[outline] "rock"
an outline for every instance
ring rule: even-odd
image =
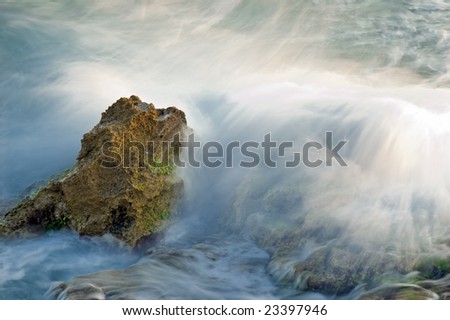
[[[440,297],[441,300],[450,300],[450,292],[448,292],[441,294]]]
[[[11,232],[11,230],[8,226],[8,225],[1,221],[0,222],[0,234],[6,234]]]
[[[391,284],[387,285],[384,285],[362,294],[359,298],[361,300],[436,300],[440,298],[435,292],[428,290],[416,285],[410,284]]]
[[[182,181],[175,176],[173,161],[180,151],[176,144],[170,145],[178,133],[182,136],[186,126],[185,114],[176,108],[157,109],[151,104],[143,103],[136,95],[129,98],[121,98],[104,112],[99,123],[89,132],[84,135],[76,165],[36,193],[31,199],[26,199],[6,214],[4,220],[0,225],[0,234],[23,234],[67,227],[82,235],[97,236],[110,233],[132,246],[141,238],[161,229],[173,208],[174,201],[182,192]]]
[[[244,177],[237,190],[230,216],[231,223],[230,228],[239,230],[244,234],[251,237],[257,244],[272,255],[269,271],[280,283],[287,283],[300,290],[313,291],[333,295],[341,295],[350,293],[356,287],[363,284],[371,287],[378,284],[378,278],[390,273],[406,274],[413,271],[417,258],[415,253],[399,252],[379,242],[376,236],[363,238],[359,242],[353,238],[352,229],[348,229],[348,222],[343,218],[339,219],[325,204],[321,211],[316,203],[312,205],[307,201],[315,196],[309,188],[315,182],[301,175],[292,174],[288,177],[275,171],[264,173],[256,171]],[[336,201],[342,201],[339,196]]]
[[[83,283],[71,286],[69,289],[65,284],[62,283],[52,289],[50,294],[58,295],[59,299],[72,300],[105,300],[105,294],[103,290],[97,286],[93,284],[89,283]]]
[[[444,277],[440,279],[436,280],[426,280],[418,282],[417,284],[424,288],[432,291],[435,292],[440,295],[441,299],[448,300],[450,297],[450,274],[449,274]]]
[[[359,284],[364,283],[370,283],[386,272],[406,272],[405,263],[398,257],[382,253],[352,250],[346,247],[341,248],[333,246],[330,246],[316,251],[312,254],[304,261],[300,262],[295,265],[295,272],[296,276],[302,275],[307,277],[307,289],[332,294],[344,294],[349,292]]]
[[[426,279],[439,279],[450,273],[450,257],[447,252],[445,255],[438,256],[434,255],[423,255],[419,258],[414,267],[414,269],[420,271]]]
[[[267,257],[265,253],[254,248],[253,244],[243,241],[237,241],[229,242],[223,239],[216,241],[208,241],[180,247],[166,246],[162,244],[151,247],[143,257],[136,263],[124,269],[116,270],[104,270],[88,275],[81,275],[54,285],[47,293],[47,298],[54,299],[90,299],[92,289],[86,290],[91,285],[103,292],[106,299],[119,300],[125,300],[191,299],[195,300],[220,299],[245,299],[249,297],[264,298],[273,297],[273,288],[269,278],[265,276],[264,267]],[[283,290],[284,295],[289,293]]]

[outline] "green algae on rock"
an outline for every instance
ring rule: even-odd
[[[413,284],[389,284],[387,285],[381,286],[363,294],[358,298],[361,300],[436,300],[440,297],[434,292]]]
[[[99,236],[110,233],[132,246],[136,245],[138,240],[161,229],[174,208],[174,202],[182,193],[183,181],[176,177],[172,162],[181,150],[174,144],[177,133],[182,136],[187,127],[185,114],[176,108],[156,109],[153,104],[143,103],[136,95],[129,98],[121,98],[107,109],[102,115],[100,122],[89,132],[84,135],[81,149],[74,167],[50,182],[32,197],[24,200],[6,214],[4,220],[0,222],[0,234],[27,234],[67,227],[82,235]],[[157,161],[152,161],[153,157],[157,157]]]

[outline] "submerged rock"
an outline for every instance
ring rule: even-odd
[[[182,193],[182,181],[175,176],[173,160],[179,151],[173,137],[178,133],[182,135],[186,127],[185,114],[176,108],[157,109],[151,104],[143,103],[136,95],[129,98],[121,98],[104,112],[99,123],[89,132],[84,135],[81,148],[75,166],[50,182],[32,197],[23,201],[5,215],[4,220],[0,224],[0,234],[24,234],[67,227],[83,235],[98,236],[109,233],[133,246],[143,237],[159,230],[172,211],[174,200]]]
[[[450,274],[448,274],[448,275],[440,279],[436,280],[426,280],[418,282],[418,286],[419,285],[424,288],[432,291],[438,294],[439,294],[441,300],[449,300],[450,298]]]
[[[263,299],[273,299],[275,293],[290,296],[296,294],[292,289],[279,292],[265,272],[268,256],[265,252],[255,247],[253,243],[240,239],[210,239],[190,246],[174,247],[164,245],[152,247],[138,262],[122,270],[105,270],[93,274],[78,276],[70,280],[55,284],[48,290],[47,297],[58,299],[114,299],[143,299],[147,300],[164,299],[246,299],[250,298]]]
[[[380,281],[390,274],[405,275],[413,271],[419,271],[421,279],[438,279],[450,273],[450,262],[447,249],[439,245],[432,244],[435,251],[428,250],[428,246],[408,248],[402,241],[401,234],[388,222],[371,225],[379,220],[373,219],[365,223],[361,212],[361,218],[355,220],[353,211],[344,209],[355,199],[347,196],[353,192],[337,186],[333,191],[338,195],[333,197],[333,202],[325,201],[314,188],[318,183],[307,174],[294,172],[288,176],[274,172],[255,171],[244,177],[236,192],[228,223],[231,229],[239,230],[271,254],[271,261],[267,270],[278,282],[305,291],[311,291],[338,296],[350,294],[356,288],[363,286],[369,290],[380,286]],[[393,297],[401,298],[406,296],[428,298],[429,292],[415,290],[408,287],[392,294],[385,290],[375,292],[379,295],[386,294],[386,298]],[[435,257],[433,252],[444,251],[442,256]]]
[[[89,283],[81,283],[77,285],[74,285],[69,288],[63,283],[52,289],[56,292],[59,291],[62,293],[60,299],[71,300],[105,300],[105,294],[103,290],[93,284]]]
[[[440,297],[434,292],[413,284],[390,284],[388,285],[381,286],[363,294],[358,298],[361,300],[436,300]]]

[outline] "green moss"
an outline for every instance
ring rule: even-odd
[[[134,189],[135,189],[141,192],[145,192],[149,188],[147,184],[147,183],[140,182],[136,179],[132,179],[133,181],[133,185]]]
[[[175,168],[174,164],[172,163],[165,165],[161,162],[163,161],[156,159],[153,164],[147,164],[148,168],[152,174],[157,175],[170,175],[174,172]]]
[[[47,232],[48,231],[59,230],[67,226],[69,222],[69,219],[66,217],[60,217],[62,218],[57,218],[53,220],[44,222],[44,227]]]
[[[422,274],[426,279],[437,279],[441,278],[450,272],[450,257],[428,257],[423,259],[418,263],[416,267]]]
[[[424,295],[419,292],[411,291],[407,292],[405,292],[403,298],[407,300],[421,300],[425,299]]]
[[[150,207],[146,207],[145,209],[144,207],[144,215],[142,219],[141,220],[142,222],[140,227],[145,233],[158,231],[166,220],[170,217],[170,211],[164,210],[151,209]]]
[[[157,211],[153,213],[154,215],[158,217],[162,220],[164,220],[168,219],[170,215],[170,211]]]

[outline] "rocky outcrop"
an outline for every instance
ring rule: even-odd
[[[50,182],[32,197],[22,202],[6,214],[4,219],[0,224],[0,234],[23,234],[67,227],[83,235],[98,236],[109,233],[133,246],[143,237],[160,230],[173,208],[174,201],[182,192],[182,181],[175,176],[173,160],[180,153],[173,137],[178,133],[182,134],[186,127],[186,121],[184,113],[176,108],[156,109],[153,104],[143,103],[136,95],[129,98],[121,98],[104,112],[99,123],[83,137],[81,149],[74,167]]]

